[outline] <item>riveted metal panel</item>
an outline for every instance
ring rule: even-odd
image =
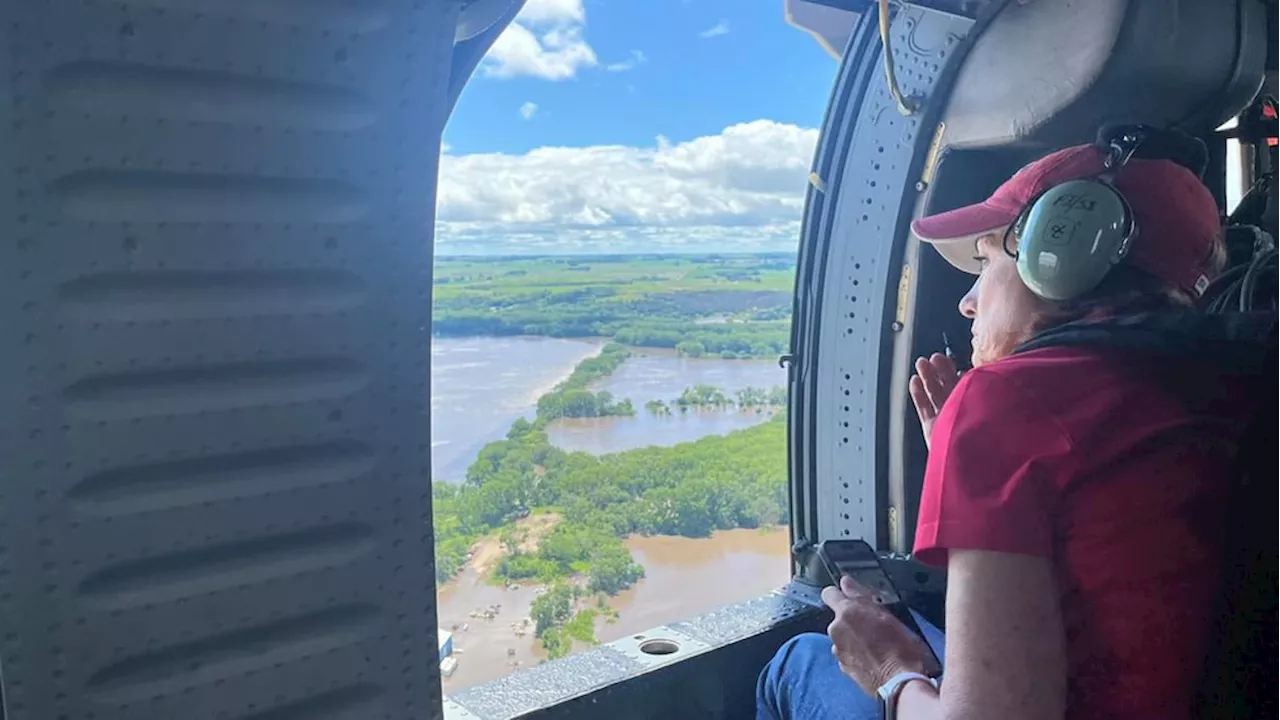
[[[816,353],[805,360],[805,372],[811,379],[813,469],[816,486],[817,539],[839,537],[877,538],[885,532],[877,526],[885,464],[884,434],[878,424],[885,396],[878,386],[883,374],[888,339],[892,329],[902,268],[894,256],[895,240],[903,234],[915,196],[916,177],[910,175],[927,149],[932,128],[921,129],[922,114],[903,115],[897,108],[884,81],[881,52],[850,53],[845,57],[860,64],[842,73],[842,82],[866,82],[862,96],[842,110],[848,119],[829,118],[826,130],[840,146],[835,152],[842,157],[822,180],[826,190],[821,216],[807,217],[806,240],[815,244],[814,256],[824,258],[818,270],[820,293],[811,312],[815,323]],[[968,18],[907,6],[892,19],[891,42],[897,78],[904,95],[928,98],[945,63],[972,23]],[[864,41],[875,21],[872,17],[851,42]]]
[[[0,224],[0,318],[8,344],[0,359],[0,646],[6,716],[14,720],[141,718],[419,718],[439,716],[429,478],[428,382],[432,220],[440,134],[447,112],[457,2],[442,0],[123,0],[45,0],[0,6]]]

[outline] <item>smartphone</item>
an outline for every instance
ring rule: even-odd
[[[817,553],[832,579],[838,585],[841,577],[847,575],[860,585],[871,590],[877,603],[883,606],[910,630],[921,639],[939,668],[938,660],[917,622],[884,568],[879,557],[871,546],[863,540],[824,540],[817,546]]]

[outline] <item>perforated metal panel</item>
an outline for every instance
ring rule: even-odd
[[[0,660],[7,717],[16,720],[143,718],[424,718],[439,715],[429,480],[428,382],[432,215],[440,129],[446,113],[456,2],[421,0],[26,0],[0,4],[0,224],[0,319],[7,344],[0,365]]]
[[[839,133],[844,161],[831,169],[839,177],[823,178],[828,188],[827,214],[813,230],[826,244],[819,303],[817,355],[805,362],[813,379],[814,455],[817,489],[818,538],[845,537],[877,538],[877,478],[884,475],[883,429],[876,427],[884,394],[876,390],[885,360],[887,333],[891,332],[900,267],[893,262],[894,241],[904,230],[915,195],[915,177],[911,176],[930,140],[920,138],[922,114],[905,116],[899,112],[884,81],[881,52],[848,53],[849,62],[859,62],[866,88],[858,104],[850,107],[848,125],[828,124],[827,132]],[[898,80],[904,95],[928,97],[947,59],[972,23],[969,19],[919,8],[907,8],[893,17],[891,41]],[[852,72],[843,75],[842,83],[859,80]]]

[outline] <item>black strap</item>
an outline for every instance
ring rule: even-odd
[[[1167,159],[1195,173],[1202,180],[1208,166],[1209,156],[1206,144],[1200,139],[1173,128],[1158,128],[1146,125],[1128,124],[1108,124],[1100,127],[1095,137],[1095,144],[1104,151],[1110,148],[1113,139],[1126,134],[1137,132],[1143,134],[1143,140],[1130,158],[1134,159]]]

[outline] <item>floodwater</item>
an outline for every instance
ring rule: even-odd
[[[537,398],[569,375],[576,363],[600,351],[602,341],[525,337],[434,338],[432,350],[432,418],[433,478],[459,481],[484,444],[502,438],[517,417],[533,418]],[[626,540],[636,560],[646,568],[646,578],[609,601],[619,614],[615,622],[598,621],[596,639],[606,642],[765,593],[784,584],[789,576],[787,532],[785,528],[766,531],[746,529],[717,532],[711,538],[635,537]],[[785,383],[785,372],[772,360],[683,359],[674,353],[640,349],[613,374],[592,384],[592,389],[631,399],[637,410],[635,417],[556,421],[548,429],[551,441],[561,447],[601,454],[651,445],[672,445],[712,434],[722,434],[768,420],[770,412],[727,410],[650,415],[643,405],[650,400],[673,401],[685,388],[700,384],[714,385],[730,395],[748,385],[769,389]],[[537,664],[546,658],[530,627],[522,637],[515,632],[539,589],[532,584],[509,589],[490,584],[471,566],[439,590],[438,627],[453,631],[458,670],[443,682],[445,693],[453,693]],[[473,612],[496,609],[491,618],[472,617]]]
[[[619,612],[618,622],[611,624],[599,623],[596,636],[600,642],[609,642],[642,632],[657,626],[703,613],[722,606],[765,594],[786,584],[790,578],[788,529],[783,527],[767,529],[740,529],[715,532],[711,538],[701,539],[672,536],[631,537],[626,542],[635,559],[646,569],[646,577],[634,586],[612,598],[609,605]]]
[[[432,338],[432,478],[459,482],[483,445],[502,438],[517,418],[533,419],[537,398],[567,377],[578,362],[599,352],[604,341],[517,336],[507,337]],[[684,389],[702,383],[720,388],[730,395],[748,385],[768,389],[786,384],[786,373],[773,360],[729,360],[713,358],[683,358],[670,351],[640,349],[611,375],[591,384],[592,390],[609,390],[617,399],[630,398],[638,413],[633,417],[569,419],[554,422],[547,430],[552,443],[565,449],[603,454],[652,445],[669,446],[711,435],[720,435],[761,423],[770,417],[768,410],[673,411],[670,416],[653,416],[643,406],[650,400],[674,401]]]
[[[786,384],[786,372],[774,360],[734,360],[681,357],[674,353],[640,348],[614,373],[591,384],[590,389],[608,391],[618,398],[629,398],[638,413],[632,417],[558,419],[548,427],[548,437],[553,444],[567,450],[604,454],[654,445],[669,446],[711,435],[721,435],[766,421],[772,414],[768,409],[690,411],[684,414],[673,408],[671,415],[660,416],[649,413],[643,406],[651,400],[661,400],[670,404],[688,387],[703,384],[721,388],[731,399],[735,392],[749,386],[769,389]]]
[[[520,417],[533,419],[537,398],[568,376],[578,362],[597,353],[603,345],[598,341],[516,336],[505,337],[433,338],[431,403],[432,417],[432,475],[434,479],[460,481],[484,444],[503,438],[513,422]]]
[[[784,528],[766,530],[742,529],[716,532],[710,539],[667,536],[631,537],[626,543],[639,563],[645,567],[646,577],[629,589],[610,599],[610,605],[619,613],[616,622],[597,621],[596,638],[601,642],[608,642],[767,593],[784,585],[789,578],[788,531]],[[532,631],[520,638],[511,626],[529,614],[527,609],[538,591],[530,585],[512,591],[490,585],[469,569],[441,589],[438,608],[440,628],[458,628],[454,635],[455,654],[459,663],[454,675],[443,680],[444,693],[451,694],[537,664],[546,657]],[[501,605],[494,619],[471,618],[469,612],[494,605]]]
[[[538,589],[535,585],[522,586],[517,590],[510,590],[490,584],[469,567],[438,591],[438,628],[453,632],[454,654],[458,661],[458,668],[450,678],[443,678],[443,687],[446,694],[501,677],[522,668],[534,666],[547,657],[531,628],[524,637],[518,637],[512,625],[527,616]],[[495,605],[501,606],[493,619],[471,617],[471,612],[489,608]]]

